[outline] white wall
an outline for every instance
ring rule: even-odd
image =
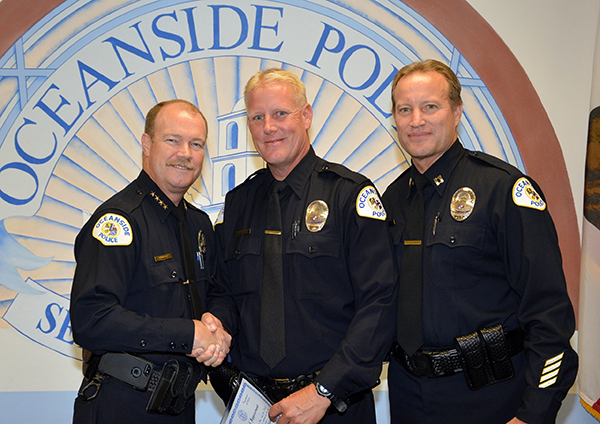
[[[511,50],[529,77],[551,121],[562,148],[571,184],[580,230],[583,210],[584,171],[593,64],[600,9],[600,0],[467,0],[494,29]],[[594,107],[600,104],[600,99],[596,99]]]

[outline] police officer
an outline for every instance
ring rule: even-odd
[[[242,371],[262,384],[276,403],[268,412],[272,421],[279,417],[278,423],[375,423],[374,403],[371,388],[377,384],[386,351],[391,344],[393,330],[388,323],[395,321],[396,276],[391,242],[385,219],[386,215],[373,184],[366,178],[342,166],[316,157],[307,133],[312,121],[313,109],[307,102],[304,85],[294,73],[279,69],[267,69],[250,78],[245,90],[247,121],[257,152],[268,164],[226,195],[223,222],[214,226],[219,250],[217,281],[222,293],[211,298],[212,311],[234,335],[231,354],[232,362]],[[273,191],[278,182],[282,182],[275,205],[281,215],[281,225],[277,228],[267,223]],[[282,286],[281,297],[265,306],[269,284],[263,287],[263,280]],[[274,283],[264,270],[274,262],[281,267],[281,278]],[[281,242],[279,253],[265,253],[270,237]],[[261,318],[270,310],[279,310],[281,315],[274,314],[261,324]],[[269,331],[274,338],[264,346]]]
[[[393,115],[397,128],[399,142],[412,158],[412,166],[388,187],[383,197],[401,271],[399,292],[408,298],[416,295],[418,308],[412,308],[400,298],[398,332],[388,376],[392,423],[527,423],[531,424],[554,423],[561,402],[576,378],[577,357],[569,342],[575,327],[574,312],[567,294],[556,232],[541,190],[534,181],[503,161],[482,153],[465,150],[457,138],[457,129],[463,109],[459,81],[450,68],[434,59],[409,65],[398,71],[392,86]],[[420,195],[424,204],[423,217],[413,220],[419,209],[412,208]],[[414,236],[420,220],[419,234]],[[409,282],[402,274],[412,276]]]
[[[199,319],[206,306],[206,297],[214,265],[215,243],[211,223],[207,215],[182,198],[201,173],[208,123],[195,105],[183,100],[161,102],[149,111],[142,140],[143,168],[136,180],[100,206],[81,230],[75,241],[76,269],[72,289],[70,310],[74,340],[88,352],[86,374],[75,404],[74,423],[195,423],[194,391],[199,379],[205,379],[206,371],[198,362],[217,366],[228,352],[229,335],[224,332],[218,320],[206,313]],[[177,389],[167,385],[169,378],[178,384]],[[184,391],[181,396],[169,396]],[[184,238],[190,239],[185,248]]]

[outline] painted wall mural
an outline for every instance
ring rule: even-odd
[[[73,241],[93,210],[136,177],[141,168],[141,136],[146,112],[158,101],[181,97],[198,105],[209,121],[209,135],[202,176],[185,197],[215,218],[228,191],[264,164],[254,149],[245,122],[243,89],[247,79],[260,69],[283,66],[303,79],[315,113],[310,135],[317,154],[369,176],[381,192],[409,165],[406,153],[399,147],[391,117],[390,82],[399,68],[416,60],[434,58],[448,64],[459,76],[463,86],[464,114],[458,133],[465,147],[490,153],[528,172],[528,165],[496,98],[467,57],[410,3],[396,0],[333,1],[239,0],[220,1],[72,0],[55,2],[57,6],[16,39],[0,59],[0,289],[0,343],[21,338],[34,341],[44,354],[73,358],[68,373],[75,374],[81,349],[73,343],[69,320],[68,299],[74,270]],[[20,350],[1,354],[17,366],[13,373],[20,373]],[[0,392],[20,391],[9,379],[0,379]]]

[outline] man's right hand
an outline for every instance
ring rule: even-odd
[[[192,351],[189,355],[195,358],[199,362],[203,363],[208,366],[217,367],[224,359],[228,352],[228,345],[225,351],[222,345],[216,335],[207,328],[201,321],[193,320],[195,328],[194,339]]]

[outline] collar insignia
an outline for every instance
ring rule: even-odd
[[[168,205],[164,203],[156,193],[152,191],[151,193],[150,191],[150,196],[159,203],[160,206],[165,210],[169,209],[168,208]]]

